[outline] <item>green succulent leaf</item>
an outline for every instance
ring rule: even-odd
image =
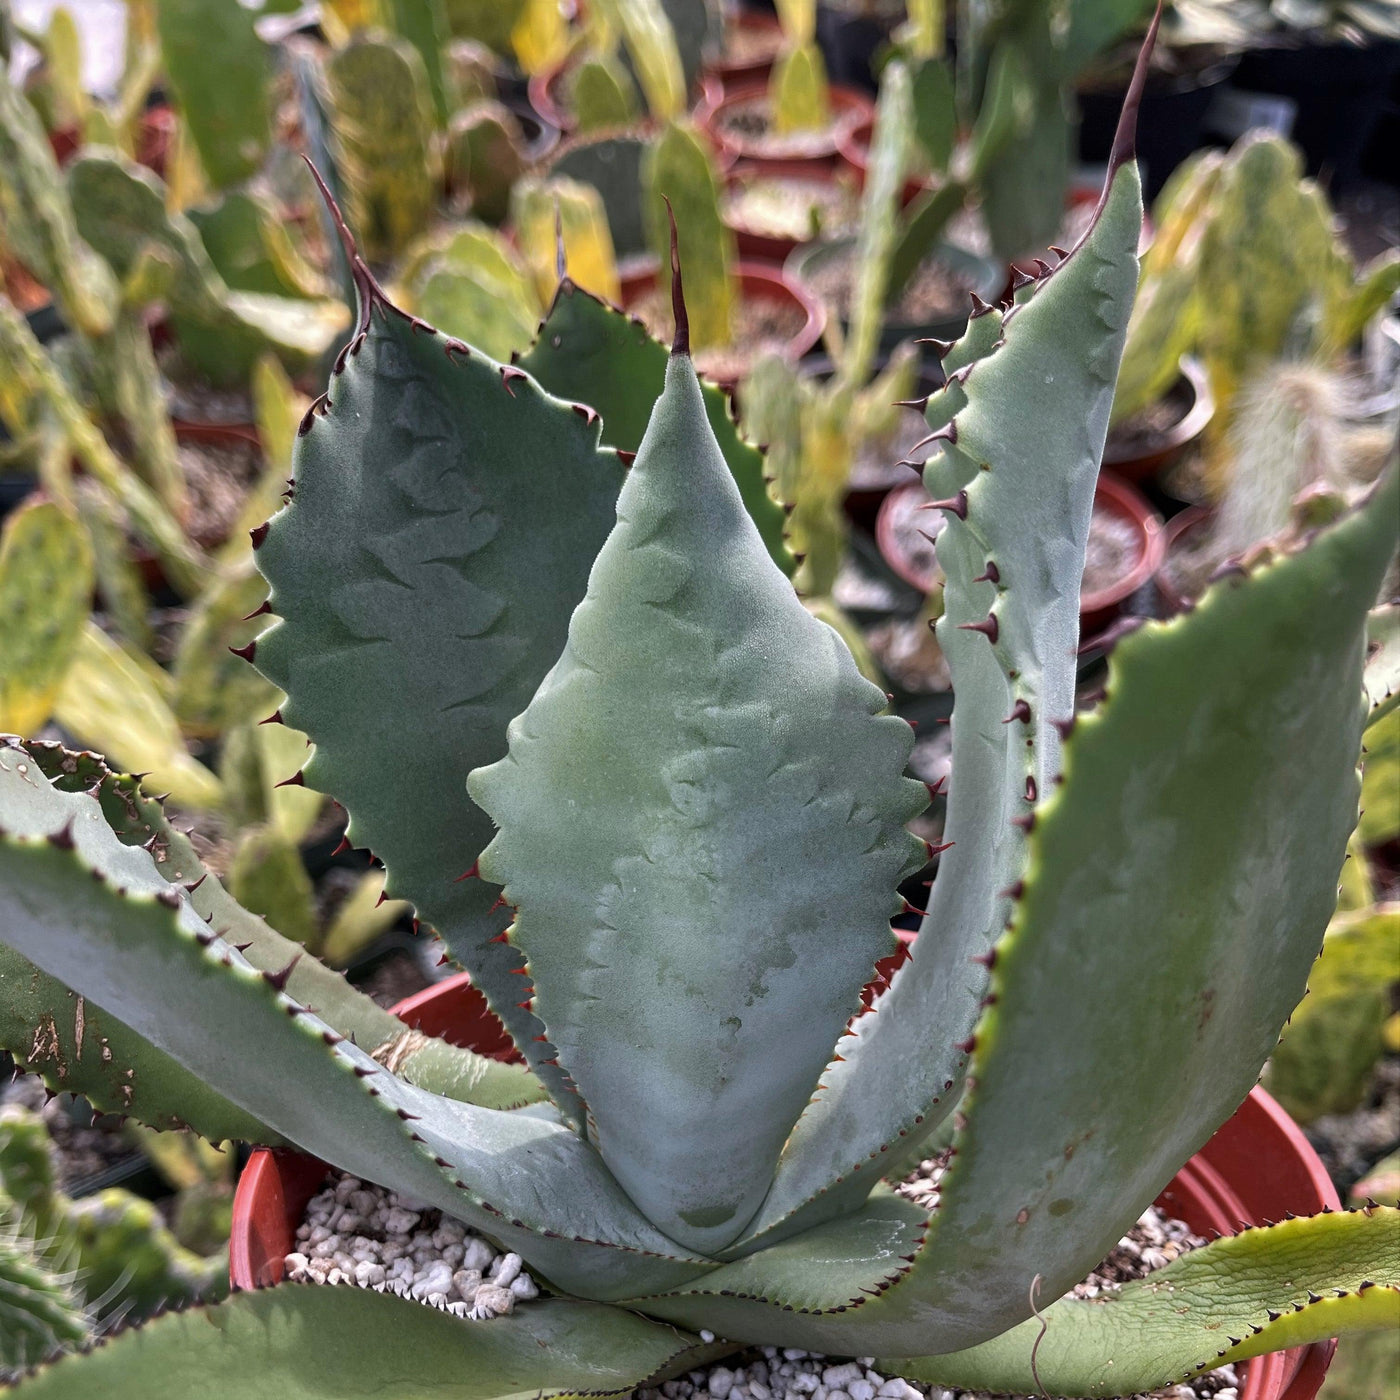
[[[618,524],[599,555],[560,660],[511,730],[508,756],[472,774],[468,790],[502,828],[480,861],[518,913],[509,938],[526,955],[545,1032],[590,1109],[590,1131],[614,1174],[647,1215],[675,1239],[708,1251],[732,1242],[760,1204],[788,1129],[804,1106],[876,960],[892,949],[888,921],[901,905],[894,886],[922,860],[919,844],[902,826],[927,803],[922,786],[901,776],[913,735],[862,677],[838,635],[808,614],[766,554],[708,425],[706,406],[688,355],[676,354],[618,506]]]
[[[298,956],[300,948],[240,906],[202,865],[188,838],[169,825],[159,803],[142,794],[136,779],[111,772],[95,754],[73,754],[56,744],[27,744],[21,758],[4,751],[11,766],[32,762],[59,793],[85,794],[99,804],[101,817],[123,845],[147,848],[165,880],[184,887],[192,908],[261,971],[279,974],[291,966],[285,991],[301,1003],[315,1006],[321,1018],[411,1083],[489,1108],[513,1108],[543,1099],[544,1090],[522,1066],[500,1064],[466,1050],[422,1037],[313,958]],[[217,1118],[194,1118],[146,1073],[140,1083],[125,1071],[135,1063],[161,1064],[161,1074],[177,1076],[179,1093],[192,1103],[208,1092],[128,1029],[89,1004],[81,1020],[86,1029],[83,1054],[65,1035],[68,1024],[78,1020],[73,993],[9,952],[5,973],[17,990],[32,981],[34,1002],[25,1003],[19,990],[0,1042],[12,1050],[38,1039],[33,1030],[55,1020],[59,1051],[41,1056],[50,1088],[80,1091],[97,1102],[92,1088],[81,1089],[69,1076],[91,1073],[93,1083],[107,1085],[100,1107],[127,1113],[159,1129],[187,1122],[208,1139],[255,1139],[259,1129],[247,1127],[248,1116],[224,1103],[218,1112],[238,1114],[244,1129],[223,1131]],[[34,808],[28,820],[49,830],[63,815],[57,798],[36,786],[24,791]],[[172,1121],[157,1121],[171,1104]],[[45,1032],[42,1049],[51,1048],[53,1037]]]
[[[271,143],[270,52],[255,32],[256,12],[241,5],[228,5],[219,0],[160,0],[155,9],[164,67],[207,176],[217,188],[235,184],[256,172]]]
[[[188,1400],[261,1400],[274,1389],[280,1400],[368,1400],[390,1394],[397,1400],[505,1400],[512,1397],[601,1396],[624,1394],[642,1382],[685,1371],[729,1349],[724,1343],[706,1347],[689,1335],[611,1307],[564,1300],[544,1300],[487,1323],[466,1322],[415,1302],[360,1288],[287,1284],[238,1295],[211,1308],[167,1315],[106,1341],[88,1354],[63,1358],[26,1379],[13,1391],[20,1400],[66,1400],[76,1394],[102,1395],[105,1400],[146,1400],[155,1387]]]
[[[598,447],[597,427],[517,370],[503,367],[460,344],[422,331],[377,300],[367,307],[368,331],[331,380],[329,411],[309,418],[295,454],[295,499],[271,524],[256,556],[281,621],[257,641],[256,663],[289,697],[281,713],[316,744],[305,781],[340,801],[350,813],[349,839],[384,861],[389,897],[409,898],[446,941],[560,1103],[578,1115],[578,1101],[536,1037],[542,1028],[525,1006],[517,953],[495,940],[510,920],[496,905],[498,891],[479,879],[462,879],[492,835],[491,823],[466,793],[466,774],[506,752],[506,726],[526,705],[563,646],[569,613],[584,591],[588,570],[611,525],[624,469],[616,454]]]
[[[881,1360],[880,1368],[934,1385],[1079,1397],[1115,1396],[1162,1389],[1219,1366],[1352,1332],[1400,1328],[1400,1210],[1379,1208],[1296,1219],[1227,1236],[1183,1256],[1150,1276],[1089,1300],[1064,1299],[1043,1310],[1043,1323],[1033,1318],[979,1347],[948,1355]]]
[[[148,851],[122,844],[86,795],[60,793],[30,771],[20,771],[24,750],[5,750],[0,777],[0,930],[10,947],[103,1008],[290,1142],[363,1178],[385,1180],[509,1244],[566,1291],[604,1296],[634,1291],[638,1277],[667,1288],[705,1271],[708,1262],[678,1249],[639,1215],[592,1151],[571,1129],[539,1117],[502,1112],[443,1098],[402,1081],[285,991],[283,972],[262,973],[211,928],[180,887],[165,882]],[[198,1006],[198,1015],[172,1019],[165,1010],[171,1004]]]
[[[787,1146],[774,1190],[745,1242],[750,1246],[846,1208],[870,1189],[868,1159],[898,1141],[926,1135],[953,1109],[986,976],[971,959],[986,952],[1005,924],[1025,857],[1025,831],[1011,821],[1030,812],[1037,794],[1049,791],[1058,771],[1059,738],[1053,722],[1071,715],[1078,634],[1078,597],[1095,483],[1136,271],[1135,251],[1141,208],[1135,169],[1126,165],[1113,180],[1102,213],[1083,245],[1004,318],[991,309],[973,317],[964,339],[947,354],[948,385],[928,401],[927,418],[943,446],[925,468],[925,482],[946,520],[937,545],[947,580],[937,633],[952,674],[956,700],[952,723],[953,769],[942,855],[920,941],[875,1014],[859,1020]]]
[[[1363,677],[1370,708],[1367,723],[1368,730],[1400,705],[1400,604],[1388,604],[1373,610],[1368,621],[1368,657]]]
[[[668,351],[641,323],[564,278],[532,347],[519,362],[550,393],[589,405],[603,417],[601,442],[622,452],[637,452],[653,408],[664,389]],[[797,566],[783,539],[784,513],[765,481],[763,454],[744,437],[732,415],[727,397],[716,386],[701,380],[707,419],[743,500],[774,562],[789,576]]]

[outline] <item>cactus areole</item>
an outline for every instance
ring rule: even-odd
[[[289,1145],[446,1212],[522,1259],[548,1295],[482,1325],[370,1289],[283,1284],[162,1318],[21,1381],[21,1400],[93,1395],[492,1397],[624,1393],[756,1343],[878,1358],[881,1371],[947,1385],[1080,1396],[1127,1394],[1349,1329],[1394,1325],[1400,1305],[1400,1211],[1330,1212],[1224,1238],[1092,1303],[1064,1298],[1246,1096],[1305,986],[1357,814],[1366,616],[1395,547],[1396,473],[1360,507],[1266,564],[1222,577],[1189,613],[1120,640],[1098,709],[1074,719],[1077,604],[1091,504],[1136,277],[1141,204],[1131,136],[1143,55],[1094,225],[1058,266],[973,317],[925,411],[937,450],[924,468],[948,587],[938,634],[953,676],[952,775],[942,856],[920,939],[870,1013],[854,1015],[925,847],[905,830],[928,796],[904,771],[914,737],[775,565],[718,443],[689,357],[679,267],[675,271],[677,341],[633,463],[606,446],[600,416],[393,308],[345,234],[360,303],[358,327],[301,429],[292,500],[255,538],[274,619],[248,658],[286,694],[279,715],[312,738],[303,781],[349,811],[349,839],[384,860],[388,896],[410,900],[488,1001],[526,1062],[505,1065],[411,1031],[234,902],[133,780],[49,745],[0,742],[0,934],[16,967],[0,984],[75,1047],[39,1065],[57,1088],[80,1087],[103,1108],[264,1145]],[[887,1186],[938,1143],[953,1152],[936,1209],[920,1209]]]

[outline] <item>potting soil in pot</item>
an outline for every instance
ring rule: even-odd
[[[918,326],[966,312],[971,308],[970,294],[974,285],[961,273],[930,257],[921,262],[906,285],[898,302],[889,311],[890,321]],[[857,245],[852,243],[826,256],[815,260],[804,268],[803,276],[840,319],[848,319],[855,284]]]
[[[731,227],[764,236],[806,242],[821,236],[833,237],[854,232],[857,220],[857,202],[853,193],[847,186],[837,181],[761,175],[747,180],[725,192],[721,200],[721,214]]]
[[[1166,435],[1185,417],[1191,406],[1190,398],[1173,391],[1114,426],[1110,432],[1105,455],[1117,458],[1143,456],[1155,449]]]
[[[538,1296],[540,1290],[516,1253],[504,1252],[451,1217],[349,1175],[339,1174],[310,1201],[296,1236],[298,1248],[285,1257],[286,1276],[293,1281],[364,1287],[397,1295],[478,1322],[506,1315]],[[926,1400],[1004,1400],[984,1393],[928,1386],[875,1372],[873,1358],[842,1359],[791,1348],[751,1348],[680,1378],[633,1392],[632,1400]],[[1151,1207],[1109,1255],[1072,1293],[1081,1299],[1147,1274],[1206,1242]],[[1238,1400],[1238,1382],[1233,1367],[1225,1367],[1142,1400]],[[949,1153],[925,1159],[895,1190],[928,1211],[936,1207]],[[713,1334],[701,1331],[702,1341],[714,1341]]]
[[[187,528],[193,538],[203,541],[219,541],[226,539],[237,518],[249,491],[260,475],[261,452],[254,444],[242,442],[216,443],[181,441],[178,446],[178,455],[188,494],[189,510]]]
[[[474,1321],[511,1314],[517,1302],[535,1298],[540,1291],[517,1254],[502,1252],[456,1220],[352,1176],[341,1175],[311,1199],[296,1236],[298,1249],[285,1257],[286,1276],[291,1280],[336,1285],[348,1284],[396,1294]]]
[[[808,322],[805,311],[793,302],[741,297],[734,304],[733,338],[729,346],[694,350],[693,360],[699,372],[716,381],[732,382],[743,375],[751,364],[764,352],[783,352]],[[642,320],[653,334],[668,343],[674,334],[669,288],[657,288],[641,296],[628,309]]]

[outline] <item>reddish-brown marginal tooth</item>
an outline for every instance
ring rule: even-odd
[[[293,775],[275,784],[274,787],[297,786],[305,786],[305,781],[302,773],[299,771]]]
[[[480,874],[479,869],[479,861],[474,861],[472,866],[462,874],[455,878],[454,883],[458,883],[466,880],[470,878],[478,878]]]
[[[1037,268],[1039,277],[1044,277],[1050,275],[1053,269],[1047,262],[1037,257],[1034,261]]]
[[[967,520],[967,494],[965,490],[961,490],[955,495],[948,498],[933,500],[922,504],[919,509],[940,509],[949,511],[962,520]]]
[[[636,452],[617,449],[617,456],[624,467],[630,467],[635,460]]]
[[[1011,819],[1013,825],[1017,826],[1028,835],[1034,828],[1036,820],[1036,815],[1032,812]]]
[[[1032,714],[1030,706],[1024,698],[1018,698],[1014,703],[1011,714],[1001,722],[1007,724],[1017,721],[1031,723]]]
[[[974,319],[987,314],[993,310],[992,306],[981,298],[976,292],[970,292],[970,296],[973,308],[970,314],[970,319]]]
[[[989,581],[995,584],[1000,583],[1000,577],[999,570],[994,561],[988,560],[984,573],[973,578],[971,582],[978,582]]]
[[[999,635],[999,625],[995,614],[990,614],[987,618],[980,622],[968,624],[958,624],[959,630],[969,630],[984,633],[992,643],[997,642]]]
[[[528,378],[526,372],[513,366],[501,366],[500,369],[503,385],[512,398],[516,397],[511,386],[512,381]]]
[[[570,406],[575,413],[584,418],[586,424],[590,425],[599,419],[599,415],[596,410],[589,406],[581,403],[574,403]]]
[[[241,647],[229,647],[228,650],[233,654],[238,656],[248,662],[253,663],[256,652],[256,640]]]
[[[265,522],[250,530],[250,537],[254,551],[261,547],[269,531],[269,523]],[[271,610],[265,604],[264,610]]]

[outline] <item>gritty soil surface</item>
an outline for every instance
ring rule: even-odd
[[[919,325],[968,312],[973,284],[961,273],[943,264],[935,257],[924,260],[910,278],[898,302],[889,312],[890,322]],[[841,320],[849,319],[856,274],[856,245],[852,243],[808,266],[803,273],[805,279]]]
[[[1400,1054],[1390,1053],[1378,1063],[1370,1090],[1364,1103],[1351,1113],[1322,1116],[1306,1126],[1305,1133],[1325,1165],[1345,1203],[1352,1188],[1377,1163],[1400,1148]]]
[[[790,239],[799,244],[821,237],[835,237],[854,232],[858,216],[858,204],[853,190],[842,182],[809,178],[762,175],[751,177],[725,192],[721,201],[721,213],[731,228],[765,236]]]
[[[828,152],[832,149],[834,122],[818,130],[780,134],[772,128],[770,102],[765,92],[726,108],[717,118],[717,127],[748,154],[771,158],[799,157]]]
[[[1119,459],[1142,456],[1159,448],[1164,438],[1189,412],[1191,405],[1190,391],[1178,384],[1165,396],[1114,427],[1109,435],[1105,455],[1106,459]]]
[[[178,448],[180,463],[187,486],[189,503],[188,530],[195,539],[209,544],[227,539],[249,490],[259,477],[262,453],[254,444],[238,442],[213,444],[182,441]]]
[[[1081,589],[1084,595],[1097,593],[1121,581],[1138,563],[1141,556],[1141,536],[1133,522],[1111,510],[1097,509],[1093,512],[1086,550],[1086,560]]]
[[[5,1089],[0,1103],[18,1105],[37,1113],[43,1119],[54,1145],[59,1189],[67,1192],[133,1157],[134,1149],[123,1133],[120,1118],[95,1113],[85,1100],[64,1094],[47,1100],[43,1082],[38,1075],[18,1075]]]
[[[693,358],[698,370],[713,380],[728,383],[740,378],[760,355],[766,352],[783,352],[806,325],[806,312],[794,302],[741,297],[736,300],[732,343],[728,346],[697,350]],[[640,318],[656,336],[669,344],[674,332],[669,289],[655,288],[636,300],[628,309]]]

